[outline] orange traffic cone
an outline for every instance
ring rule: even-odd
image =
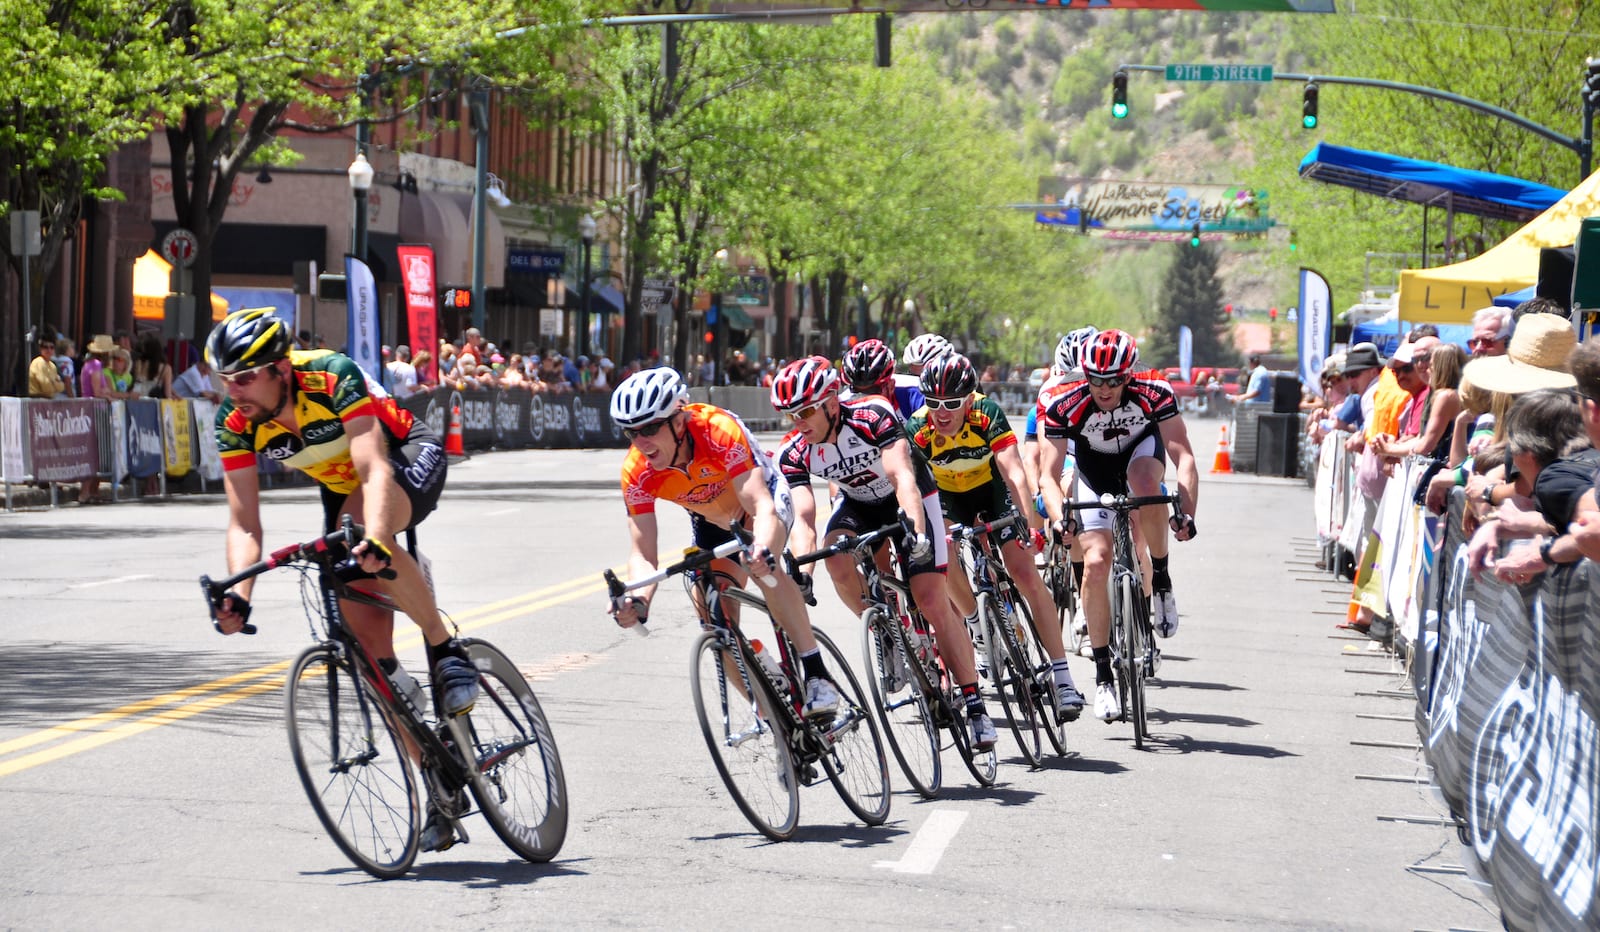
[[[1211,472],[1215,474],[1231,474],[1233,471],[1231,467],[1231,456],[1227,425],[1225,421],[1221,426],[1221,432]]]
[[[466,457],[464,446],[460,406],[456,405],[452,407],[451,418],[447,432],[445,446],[445,451],[448,456]]]

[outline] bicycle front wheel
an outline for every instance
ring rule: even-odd
[[[1010,729],[1023,756],[1032,767],[1042,762],[1042,745],[1039,724],[1032,698],[1032,667],[1018,646],[1012,613],[1003,611],[998,601],[992,594],[985,592],[978,595],[979,614],[983,624],[992,682],[1004,708]]]
[[[1017,632],[1021,669],[1028,671],[1027,682],[1035,710],[1038,726],[1058,756],[1066,756],[1065,735],[1065,724],[1057,717],[1055,703],[1055,684],[1052,663],[1043,646],[1026,600],[1014,591],[1010,618],[1013,630]]]
[[[995,750],[975,751],[972,746],[964,702],[938,654],[936,640],[928,630],[922,617],[901,615],[902,623],[911,627],[905,629],[916,633],[911,669],[925,700],[935,728],[948,730],[951,740],[966,767],[981,786],[993,786],[997,776],[998,760]]]
[[[924,694],[911,670],[915,663],[900,620],[888,616],[881,608],[873,607],[863,613],[863,655],[869,666],[869,681],[873,698],[884,728],[884,735],[902,771],[913,789],[925,799],[937,796],[942,780],[939,740]]]
[[[467,757],[472,792],[492,829],[511,850],[529,862],[547,862],[558,853],[564,842],[568,820],[568,798],[562,765],[550,725],[528,683],[510,659],[489,643],[472,639],[463,639],[468,656],[478,670],[481,694],[470,713],[449,720],[459,746],[472,750]]]
[[[1145,597],[1136,575],[1125,573],[1117,575],[1114,628],[1118,649],[1115,667],[1123,702],[1123,718],[1133,725],[1136,749],[1143,749],[1147,731],[1144,688],[1144,637],[1141,628],[1145,625],[1139,602]]]
[[[765,836],[780,841],[793,837],[799,814],[798,777],[782,722],[782,712],[775,707],[769,693],[744,677],[730,651],[737,649],[736,643],[724,642],[726,636],[707,630],[696,642],[692,652],[691,681],[697,715],[714,764],[742,814]],[[754,659],[749,657],[743,669],[753,672],[756,668]]]
[[[285,717],[292,757],[304,789],[319,820],[340,850],[363,870],[383,880],[400,876],[410,868],[419,850],[421,807],[419,792],[405,744],[381,708],[380,701],[343,654],[327,643],[306,649],[289,668],[285,696]]]
[[[816,726],[826,749],[822,756],[823,767],[843,802],[862,822],[872,826],[884,824],[890,808],[891,792],[887,759],[875,717],[871,712],[866,696],[846,659],[826,634],[813,628],[814,635],[838,686],[844,706],[836,713],[831,724]]]

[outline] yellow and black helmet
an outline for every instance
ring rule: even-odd
[[[282,319],[276,316],[273,308],[248,308],[230,314],[213,329],[207,341],[206,355],[211,366],[220,373],[232,373],[265,365],[287,357],[291,345],[290,330]]]

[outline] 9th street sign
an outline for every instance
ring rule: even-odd
[[[1250,65],[1228,64],[1215,65],[1195,64],[1167,64],[1165,68],[1165,76],[1168,81],[1245,82],[1270,82],[1273,78],[1273,68],[1269,65]]]

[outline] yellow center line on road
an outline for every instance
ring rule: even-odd
[[[43,764],[205,712],[281,687],[284,681],[283,672],[292,661],[284,660],[188,688],[161,695],[1,742],[0,756],[86,732],[90,733],[42,751],[0,762],[0,778]],[[587,576],[477,607],[454,618],[461,631],[475,630],[604,591],[606,585]],[[104,725],[180,702],[185,704],[102,731]],[[272,677],[231,692],[218,692],[261,677]],[[419,634],[405,640],[404,647],[420,644]]]

